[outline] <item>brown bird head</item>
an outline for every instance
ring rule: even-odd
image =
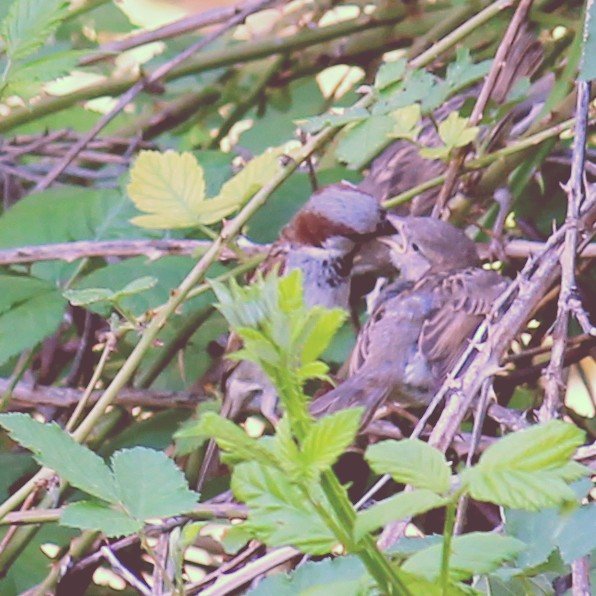
[[[391,233],[393,229],[386,219],[386,214],[374,197],[347,183],[336,183],[328,186],[314,193],[281,233],[284,239],[296,245],[309,246],[347,253],[353,250],[356,244],[378,235]]]
[[[479,265],[480,261],[475,245],[466,235],[463,231],[450,224],[434,218],[426,217],[401,216],[388,215],[387,219],[394,228],[396,232],[385,238],[380,238],[379,241],[389,246],[391,259],[396,268],[400,270],[402,278],[411,281],[417,281],[427,273],[439,273]]]

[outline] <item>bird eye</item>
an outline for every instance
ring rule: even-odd
[[[414,252],[419,252],[420,250],[419,246],[415,243],[413,243],[412,242],[411,247]]]

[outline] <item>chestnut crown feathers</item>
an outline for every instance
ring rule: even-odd
[[[283,232],[284,238],[295,243],[322,247],[326,240],[335,237],[344,237],[356,242],[387,231],[385,227],[385,212],[380,206],[375,198],[346,183],[336,183],[328,186],[314,193],[311,197],[290,222]]]

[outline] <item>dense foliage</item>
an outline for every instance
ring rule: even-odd
[[[594,257],[594,110],[588,81],[596,77],[596,20],[579,1],[418,1],[247,0],[235,6],[194,1],[13,0],[0,4],[0,427],[0,594],[226,593],[251,591],[258,593],[525,594],[588,593],[596,522],[589,475],[594,462]],[[313,420],[308,404],[335,379],[367,314],[362,299],[354,300],[353,312],[305,305],[300,271],[280,277],[277,269],[252,275],[283,228],[316,188],[344,180],[360,184],[391,211],[448,217],[477,241],[485,264],[512,282],[439,393],[445,398],[436,411],[387,409],[374,426],[361,428],[362,408],[351,408]],[[230,419],[222,408],[222,369],[242,359],[262,368],[280,398],[274,416],[248,404]],[[486,396],[494,393],[508,420],[486,414]],[[238,350],[223,357],[229,331]],[[367,291],[373,286],[364,274],[357,281]]]

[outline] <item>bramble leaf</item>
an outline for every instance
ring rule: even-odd
[[[421,489],[425,488],[439,494],[447,492],[450,486],[450,468],[442,453],[419,439],[407,439],[399,441],[391,440],[382,441],[368,448],[364,456],[374,471],[380,474],[390,474],[395,481],[400,483],[409,484]]]

